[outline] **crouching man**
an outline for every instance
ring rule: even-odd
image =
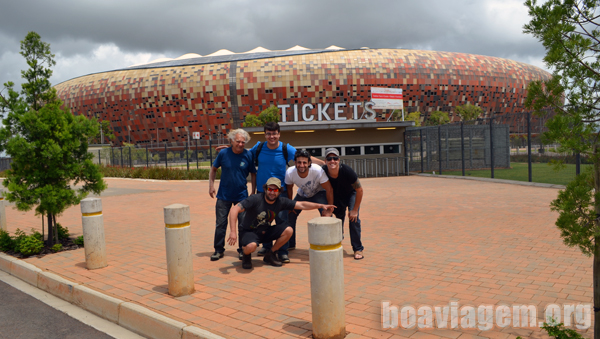
[[[238,213],[245,212],[242,222],[242,226],[239,240],[243,250],[242,268],[247,269],[252,269],[251,253],[255,251],[259,243],[271,241],[276,241],[272,248],[265,253],[263,261],[268,264],[278,267],[282,265],[275,254],[280,247],[287,243],[293,233],[292,228],[275,220],[279,212],[285,210],[304,210],[325,209],[331,214],[335,206],[302,201],[295,201],[280,196],[282,188],[281,181],[277,178],[269,178],[263,188],[263,192],[253,195],[231,208],[229,219],[231,231],[227,243],[233,247],[238,241],[236,231]]]

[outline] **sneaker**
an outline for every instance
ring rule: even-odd
[[[257,255],[260,256],[264,256],[266,254],[267,250],[267,249],[263,247],[264,248],[260,248]]]
[[[270,250],[268,250],[265,254],[263,260],[266,263],[276,267],[279,267],[283,265],[281,261],[277,260],[277,257],[275,253],[274,253]]]
[[[242,254],[242,268],[247,269],[252,269],[253,265],[252,266],[251,254],[245,255],[246,254]]]
[[[284,254],[280,254],[279,256],[279,260],[283,263],[290,263],[290,260],[288,255]]]
[[[215,252],[210,256],[210,260],[212,261],[216,261],[219,260],[219,259],[224,257],[224,253]]]
[[[239,260],[243,260],[244,255],[243,252],[239,252],[238,255],[239,253]]]

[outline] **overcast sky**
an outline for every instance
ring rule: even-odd
[[[43,41],[50,43],[57,62],[51,82],[55,84],[83,75],[126,67],[164,57],[175,58],[187,53],[206,55],[221,49],[228,49],[234,52],[244,52],[259,46],[273,50],[282,50],[298,45],[313,49],[321,49],[333,45],[345,48],[398,48],[461,52],[506,58],[531,64],[545,69],[543,62],[544,48],[534,37],[522,33],[523,25],[530,20],[523,1],[503,0],[435,0],[428,1],[390,0],[386,1],[326,0],[201,0],[179,0],[175,1],[155,0],[57,0],[2,0],[0,9],[0,83],[11,81],[21,84],[20,71],[28,67],[19,54],[20,42],[30,30],[41,35]]]

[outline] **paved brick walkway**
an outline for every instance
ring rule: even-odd
[[[468,329],[382,329],[381,302],[386,300],[397,306],[446,306],[453,300],[460,305],[537,304],[539,320],[547,304],[592,303],[592,261],[578,251],[564,245],[554,224],[557,214],[549,210],[549,202],[556,197],[556,189],[472,181],[411,176],[407,177],[362,179],[365,195],[361,211],[365,260],[354,261],[348,237],[343,241],[344,255],[347,338],[487,338],[544,337],[546,333],[537,328],[496,327],[487,331]],[[107,179],[110,188],[102,198],[109,267],[92,271],[85,270],[83,249],[37,258],[28,258],[27,262],[121,299],[135,302],[173,318],[204,328],[214,333],[235,338],[263,338],[311,337],[310,283],[306,221],[318,215],[313,211],[302,212],[298,224],[298,249],[290,252],[291,263],[279,268],[264,265],[255,257],[253,271],[243,270],[234,249],[229,246],[224,259],[211,263],[215,201],[208,196],[208,181],[184,182],[167,182],[115,179]],[[190,204],[193,243],[196,291],[192,296],[173,298],[167,294],[167,284],[163,213],[163,207],[173,203]],[[40,228],[40,217],[7,208],[8,230]],[[75,236],[82,234],[80,208],[76,205],[57,219]],[[589,329],[585,337],[592,337]]]

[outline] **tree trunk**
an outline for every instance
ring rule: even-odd
[[[593,275],[593,291],[594,313],[594,339],[600,339],[600,265],[600,236],[595,236],[594,241]],[[600,160],[598,157],[598,145],[594,144],[593,148],[594,170],[594,184],[595,192],[600,192]],[[600,207],[600,201],[594,201],[596,216],[594,228],[598,229],[599,225]]]
[[[47,214],[48,224],[48,237],[46,241],[46,245],[51,248],[54,244],[54,238],[53,233],[54,235],[53,228],[53,218],[51,213],[49,213]]]
[[[56,244],[60,243],[58,235],[58,227],[56,221],[56,215],[54,214],[51,216],[53,217],[54,231],[55,240],[54,243]]]

